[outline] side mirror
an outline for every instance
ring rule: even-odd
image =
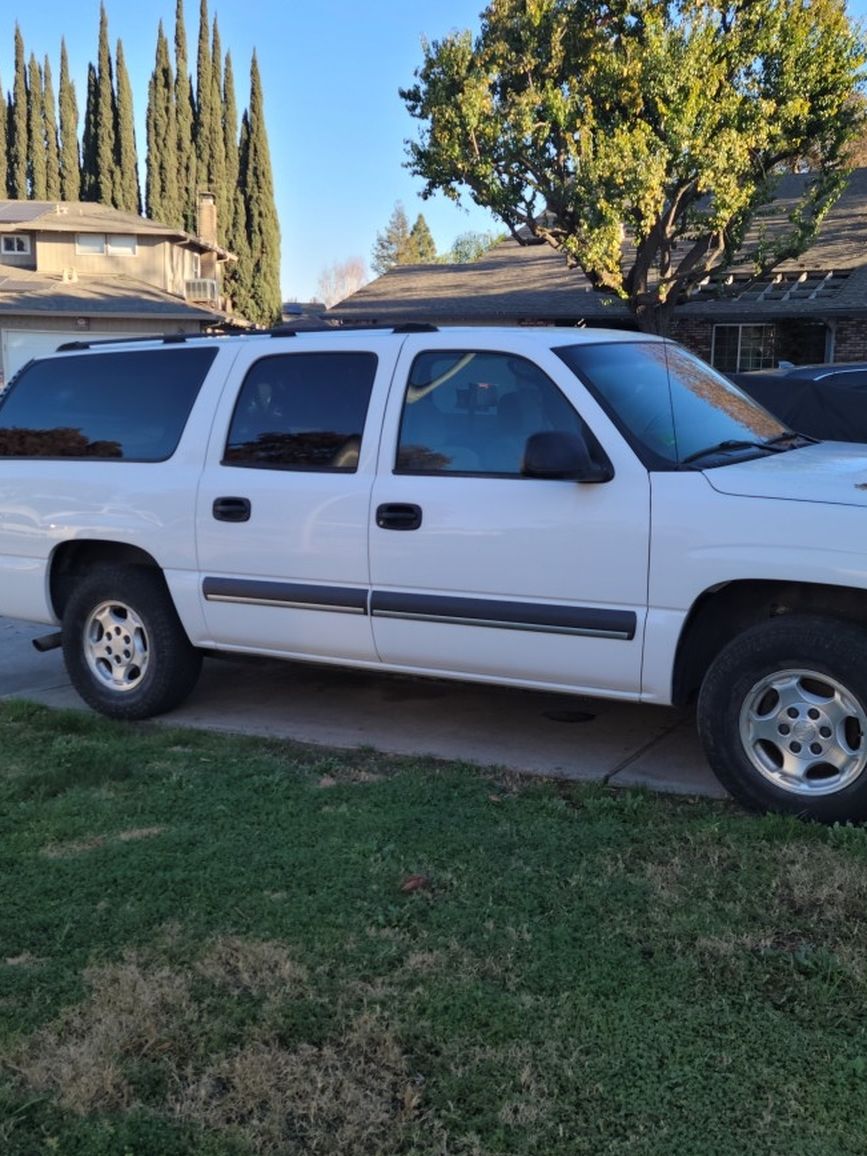
[[[571,480],[583,483],[604,483],[613,479],[614,471],[608,459],[598,460],[601,450],[597,451],[597,459],[593,458],[586,440],[580,434],[560,431],[545,431],[530,435],[526,441],[522,470],[523,476],[545,479]]]

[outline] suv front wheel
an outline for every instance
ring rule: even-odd
[[[160,573],[141,566],[96,570],[78,581],[64,611],[62,630],[64,660],[72,684],[87,704],[109,717],[132,720],[146,718],[170,710],[186,698],[195,685],[201,668],[201,654],[191,645],[183,629]]]
[[[723,785],[743,804],[753,809],[794,814],[828,823],[867,819],[867,632],[857,625],[830,618],[795,614],[782,616],[745,631],[725,647],[712,664],[704,680],[698,702],[698,728],[710,764]]]

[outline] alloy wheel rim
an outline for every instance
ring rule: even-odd
[[[805,669],[786,669],[766,675],[755,684],[746,696],[740,712],[739,729],[742,745],[753,767],[777,788],[796,795],[814,797],[838,792],[849,786],[862,774],[867,763],[867,713],[859,700],[845,685],[823,673]]]
[[[114,693],[123,694],[133,691],[139,687],[147,671],[149,662],[149,642],[144,623],[133,608],[121,602],[110,600],[99,604],[88,617],[83,630],[84,654],[89,670],[99,684]]]

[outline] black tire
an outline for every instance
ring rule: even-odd
[[[867,816],[867,629],[837,619],[808,615],[785,615],[746,630],[723,649],[709,669],[701,687],[698,704],[698,729],[708,760],[720,781],[740,803],[753,810],[792,814],[826,823],[864,820]]]
[[[202,658],[186,636],[160,572],[140,566],[97,569],[77,581],[63,614],[62,637],[64,660],[71,682],[85,702],[99,712],[113,718],[132,720],[150,717],[172,709],[188,696],[198,679]]]

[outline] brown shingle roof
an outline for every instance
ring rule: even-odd
[[[397,266],[334,307],[327,315],[339,321],[395,323],[400,321],[425,320],[442,323],[511,323],[543,320],[554,323],[630,324],[630,315],[625,305],[610,294],[596,293],[580,269],[568,269],[564,257],[545,244],[520,245],[512,239],[500,243],[479,260],[469,265]],[[736,277],[732,286],[718,285],[678,307],[678,315],[719,319],[842,315],[867,311],[867,168],[854,170],[846,190],[824,220],[816,241],[799,258],[782,263],[777,271],[794,284],[798,275],[836,273],[816,296],[776,293],[742,295],[755,270],[745,262],[726,271]],[[792,173],[781,180],[777,200],[762,213],[745,240],[744,253],[753,249],[759,236],[780,235],[807,177]]]
[[[160,318],[166,320],[214,321],[226,319],[224,313],[195,306],[148,283],[124,276],[102,277],[80,275],[76,281],[64,281],[61,276],[40,273],[7,265],[0,265],[0,315],[86,314],[130,318]]]

